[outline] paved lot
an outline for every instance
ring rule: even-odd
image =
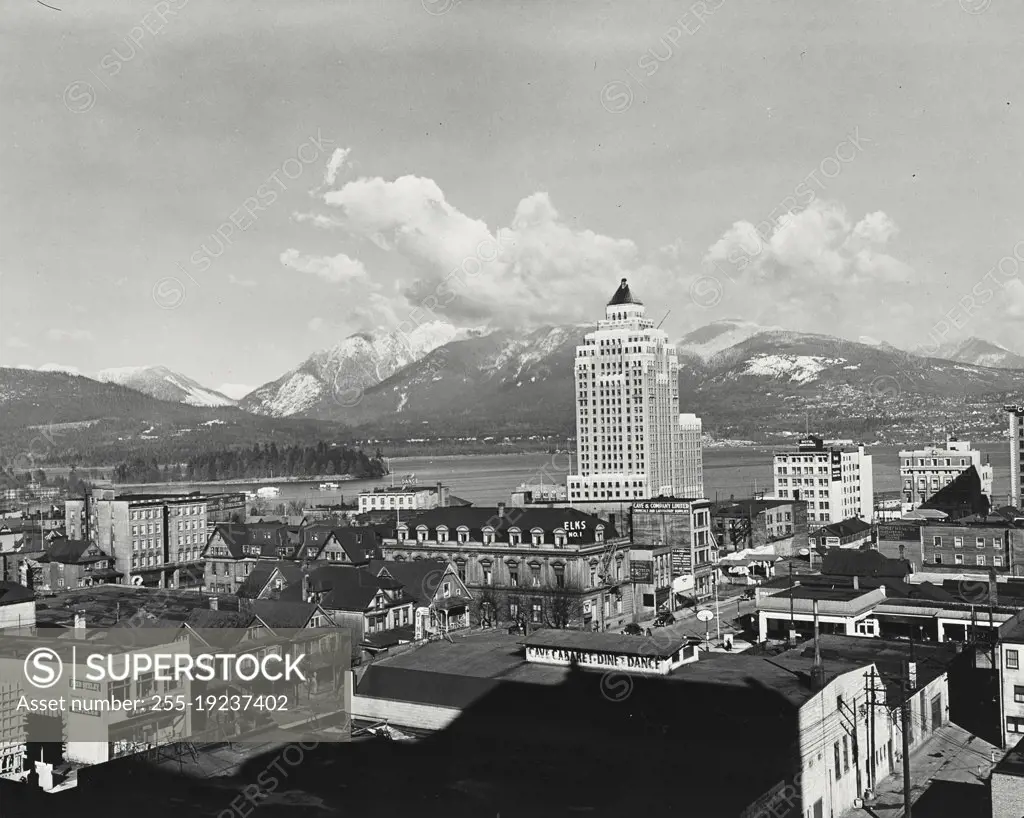
[[[681,637],[692,636],[704,638],[706,633],[710,634],[712,644],[719,642],[719,622],[721,627],[721,633],[739,634],[742,630],[738,621],[742,617],[754,612],[756,603],[752,600],[742,600],[740,591],[725,599],[720,598],[717,607],[718,617],[705,624],[696,618],[697,609],[705,608],[715,613],[716,607],[713,599],[703,603],[697,608],[691,607],[675,612],[676,621],[674,625],[667,626],[666,631]],[[642,628],[651,627],[653,619],[639,622]]]

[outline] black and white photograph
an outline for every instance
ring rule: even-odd
[[[295,818],[299,816],[817,818],[1022,818],[1024,799],[1024,104],[1019,51],[1024,5],[995,0],[0,0],[0,818]]]

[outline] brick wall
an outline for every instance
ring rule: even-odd
[[[991,777],[992,818],[1019,818],[1024,810],[1024,779],[1018,776],[1002,774],[997,772]]]

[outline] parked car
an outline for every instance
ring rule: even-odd
[[[623,630],[623,634],[632,635],[642,635],[643,631],[639,625],[635,623],[630,623],[625,626]]]
[[[756,589],[752,588],[747,588],[741,596],[741,600],[752,600],[756,598]]]
[[[675,617],[671,612],[663,611],[657,615],[653,623],[653,627],[662,627],[671,625],[675,623]]]

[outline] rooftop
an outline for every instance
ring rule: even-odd
[[[685,645],[685,637],[679,637],[654,641],[629,635],[606,632],[579,631],[555,629],[542,629],[524,639],[522,644],[528,647],[564,649],[605,653],[629,656],[646,656],[666,658],[671,656]]]
[[[1006,775],[1018,777],[1024,777],[1024,738],[1022,738],[1004,757],[996,766],[993,770],[993,775]]]
[[[184,622],[193,610],[207,607],[210,598],[196,592],[178,591],[167,589],[154,589],[124,585],[104,585],[73,590],[36,602],[36,619],[38,627],[66,627],[73,624],[75,612],[84,612],[87,626],[91,628],[111,627],[121,621],[128,620],[140,613],[157,619]],[[220,600],[225,607],[229,602],[229,596]]]
[[[615,306],[627,304],[632,304],[641,305],[644,303],[632,294],[626,278],[622,278],[619,286],[609,302],[607,306]]]

